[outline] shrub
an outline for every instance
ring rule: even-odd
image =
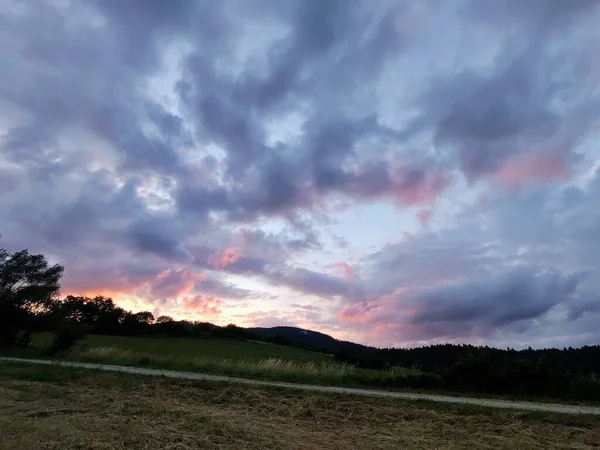
[[[48,355],[54,355],[61,352],[65,352],[71,349],[77,341],[83,340],[89,331],[86,326],[72,322],[66,322],[61,324],[57,328],[55,337],[51,345],[47,351]]]

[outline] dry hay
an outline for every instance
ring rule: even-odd
[[[486,449],[575,449],[600,448],[600,419],[591,417],[573,417],[512,412],[457,406],[438,406],[381,399],[309,394],[273,389],[252,388],[214,383],[197,383],[154,378],[87,372],[63,381],[30,381],[14,375],[0,377],[0,449],[201,449],[205,448],[232,449],[396,449],[400,448],[431,449],[481,448]]]

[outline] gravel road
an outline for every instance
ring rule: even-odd
[[[375,390],[301,384],[270,381],[263,381],[197,373],[143,368],[126,366],[73,362],[0,357],[0,361],[5,361],[45,365],[49,365],[135,374],[150,376],[161,376],[173,378],[201,381],[210,381],[227,382],[257,386],[275,387],[318,392],[348,394],[352,395],[382,397],[410,400],[422,400],[442,403],[465,404],[496,408],[536,411],[569,414],[587,414],[600,415],[600,407],[543,403],[523,402],[441,395],[394,392]]]

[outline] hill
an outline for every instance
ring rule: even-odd
[[[366,346],[351,342],[338,340],[326,334],[319,332],[296,327],[282,326],[263,328],[259,327],[255,328],[246,328],[246,330],[259,336],[261,339],[275,341],[280,337],[281,343],[308,348],[317,351],[334,354],[344,350],[352,350],[356,351],[369,349]]]

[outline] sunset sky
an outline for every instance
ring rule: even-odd
[[[0,246],[13,251],[26,248],[66,267],[61,294],[107,295],[127,309],[186,319],[247,326],[291,325],[325,332],[339,338],[380,346],[412,346],[444,342],[465,342],[515,348],[600,344],[600,1],[590,0],[460,0],[454,1],[250,0],[214,1],[186,0],[0,0]]]

